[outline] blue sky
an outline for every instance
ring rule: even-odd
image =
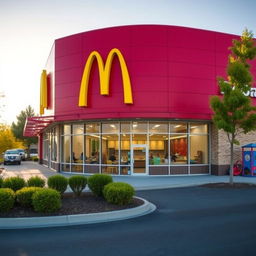
[[[246,27],[256,33],[256,1],[250,0],[217,0],[213,1],[207,0],[119,0],[110,0],[106,1],[98,0],[46,0],[42,1],[32,0],[0,0],[0,93],[3,92],[6,96],[4,100],[0,99],[6,106],[0,110],[0,122],[10,123],[16,120],[16,115],[30,104],[38,113],[40,74],[45,64],[54,40],[68,35],[99,28],[132,24],[157,24],[176,25],[217,31],[234,34],[241,34],[242,30]]]

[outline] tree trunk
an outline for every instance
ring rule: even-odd
[[[231,152],[230,159],[230,170],[229,181],[230,185],[233,185],[233,161],[234,161],[233,157],[233,153],[234,143],[233,144],[234,138],[234,134],[232,134],[232,138],[230,142],[230,148],[231,146],[230,154]]]

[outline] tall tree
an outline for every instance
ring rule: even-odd
[[[0,127],[0,155],[8,149],[15,148],[20,148],[23,146],[22,143],[16,140],[12,132],[10,127],[6,125],[1,124]]]
[[[237,135],[242,133],[245,134],[252,130],[256,130],[256,108],[252,105],[250,97],[246,96],[250,90],[253,80],[250,70],[250,61],[254,59],[256,55],[256,48],[252,32],[245,29],[242,34],[240,40],[233,40],[233,44],[230,48],[231,52],[228,59],[227,70],[227,80],[220,76],[218,79],[218,83],[220,90],[223,94],[223,96],[215,96],[211,97],[210,102],[211,107],[214,113],[213,116],[213,121],[217,128],[224,131],[226,133],[230,146],[230,176],[229,180],[231,185],[233,185],[233,158],[234,144],[239,145],[239,141],[237,139]]]
[[[15,118],[17,118],[17,122],[15,124],[13,121],[11,128],[13,133],[17,139],[21,140],[28,150],[28,158],[29,156],[29,151],[31,144],[33,144],[37,143],[37,137],[25,137],[23,136],[23,132],[27,117],[31,117],[35,116],[35,113],[32,107],[29,105],[26,109],[21,111],[20,114]]]

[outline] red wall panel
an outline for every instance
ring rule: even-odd
[[[218,93],[218,88],[215,76],[224,76],[229,52],[228,48],[237,36],[221,33],[181,27],[156,25],[135,25],[102,29],[86,32],[56,40],[55,45],[55,113],[56,119],[65,120],[115,118],[163,118],[194,119],[211,119],[211,111],[209,107],[209,97]],[[109,51],[114,48],[118,48],[122,53],[126,61],[131,80],[134,104],[130,105],[123,104],[123,87],[120,67],[117,58],[114,59],[111,71],[109,96],[101,96],[99,92],[99,75],[97,63],[93,64],[90,77],[88,94],[89,106],[85,108],[78,107],[80,84],[85,63],[90,53],[95,50],[99,52],[105,62]],[[254,71],[256,70],[256,64],[253,63]]]

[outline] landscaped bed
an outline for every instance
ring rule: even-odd
[[[45,180],[39,177],[32,177],[26,181],[22,178],[18,177],[12,177],[4,179],[0,179],[0,218],[7,217],[28,217],[51,216],[56,216],[82,214],[108,212],[132,208],[142,205],[143,201],[134,197],[135,192],[133,187],[127,183],[119,182],[114,182],[111,176],[103,174],[95,174],[87,178],[81,175],[72,176],[67,178],[61,175],[54,175],[48,178],[47,182],[48,188],[45,187]],[[65,193],[68,185],[74,193]],[[83,192],[87,184],[91,192]]]
[[[90,192],[83,192],[80,197],[76,197],[73,193],[65,193],[62,198],[62,205],[60,209],[56,212],[52,213],[43,213],[35,212],[32,207],[30,208],[21,206],[16,203],[13,209],[6,213],[0,213],[0,218],[7,217],[7,218],[14,217],[29,217],[52,216],[69,215],[78,214],[97,213],[101,212],[121,210],[136,207],[142,205],[143,201],[137,198],[133,198],[132,202],[126,205],[121,206],[108,203],[104,198],[95,196]]]

